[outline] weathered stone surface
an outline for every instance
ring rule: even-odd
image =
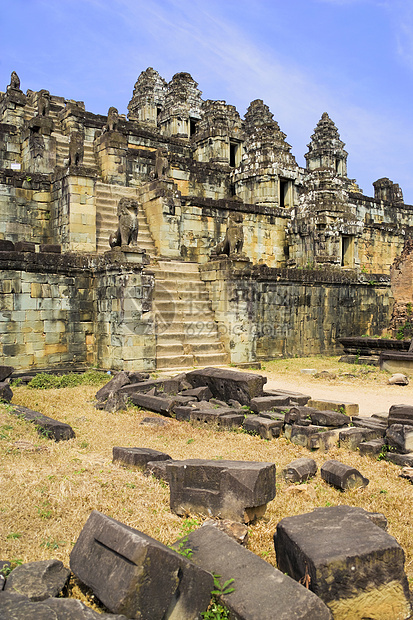
[[[235,590],[229,594],[220,596],[220,601],[231,611],[231,616],[240,620],[284,620],[331,620],[330,612],[323,602],[311,592],[277,569],[240,545],[228,536],[214,527],[207,525],[191,533],[184,539],[174,544],[175,548],[181,546],[192,550],[191,560],[203,569],[220,575],[219,582],[223,584],[230,579],[234,580],[231,585]]]
[[[202,401],[204,400],[209,401],[213,396],[208,386],[201,386],[189,389],[181,391],[181,395],[186,396],[195,396],[198,401]]]
[[[271,411],[274,407],[278,407],[290,404],[290,398],[287,396],[279,395],[275,396],[271,395],[251,399],[250,406],[251,410],[256,413],[259,413],[263,411]]]
[[[413,406],[401,404],[402,405],[394,405],[390,407],[389,411],[388,422],[389,427],[394,424],[409,424],[413,425]]]
[[[102,409],[110,413],[114,413],[118,411],[127,409],[127,405],[128,399],[127,395],[117,392],[111,392],[108,397],[106,401],[99,403],[97,403],[96,408]]]
[[[397,424],[393,424],[386,430],[386,439],[389,446],[393,448],[397,451],[403,454],[407,454],[413,451],[413,426],[407,425]]]
[[[400,473],[400,477],[408,479],[409,481],[413,483],[413,467],[404,467]]]
[[[247,525],[237,522],[226,519],[206,519],[202,525],[202,527],[207,526],[214,527],[223,532],[238,543],[246,547],[247,547],[248,543],[248,529]]]
[[[82,530],[71,554],[70,561],[71,570],[84,583],[92,589],[94,593],[111,612],[123,614],[130,618],[139,618],[143,620],[161,620],[166,617],[178,620],[196,620],[201,612],[207,608],[213,586],[212,576],[204,570],[194,565],[185,557],[176,553],[161,543],[138,531],[98,512],[93,510]]]
[[[267,418],[259,416],[247,416],[243,422],[243,427],[246,431],[259,434],[263,439],[272,439],[280,436],[283,424],[283,420],[274,420]]]
[[[329,484],[343,490],[368,486],[369,480],[363,476],[357,469],[335,460],[330,460],[325,462],[321,468],[321,477]]]
[[[237,413],[231,413],[229,414],[225,414],[220,417],[218,422],[219,426],[230,429],[235,428],[242,426],[244,419],[244,415]]]
[[[5,583],[6,578],[5,577],[6,571],[7,573],[11,566],[11,563],[8,561],[1,561],[0,559],[0,592],[3,590]]]
[[[10,403],[13,397],[13,392],[8,382],[2,381],[4,382],[0,382],[0,401],[6,402]]]
[[[335,428],[347,426],[350,423],[351,419],[346,415],[336,411],[322,410],[307,406],[293,406],[285,413],[285,422],[289,424],[294,423],[301,424],[305,421],[317,426],[323,426]]]
[[[379,433],[381,437],[384,437],[386,432],[387,426],[387,422],[381,421],[379,419],[371,417],[362,418],[360,417],[353,417],[352,422],[353,426],[358,428],[375,430]]]
[[[339,441],[340,428],[335,428],[328,430],[311,435],[308,440],[308,447],[311,451],[317,449],[325,452],[338,445]]]
[[[288,397],[289,401],[288,405],[289,404],[294,403],[295,406],[305,406],[311,398],[310,396],[302,393],[288,390],[278,389],[266,389],[263,393],[264,396],[275,396]]]
[[[146,469],[147,465],[150,461],[168,461],[172,459],[168,454],[149,448],[143,448],[135,447],[131,448],[121,447],[113,447],[113,463],[117,463],[129,468],[144,470]]]
[[[312,437],[317,435],[328,430],[326,427],[309,425],[307,426],[303,426],[294,424],[291,429],[290,440],[293,444],[299,445],[303,447],[310,448],[310,442]]]
[[[130,380],[126,372],[119,372],[107,383],[103,387],[99,389],[95,396],[96,400],[100,402],[104,401],[109,398],[110,395],[118,391],[122,386],[130,384]]]
[[[408,583],[404,570],[404,552],[395,539],[373,523],[360,509],[346,506],[337,506],[326,508],[320,508],[311,513],[285,518],[278,523],[274,540],[278,569],[303,582],[330,607],[335,620],[344,620],[350,618],[373,618],[377,620],[403,620],[409,617],[410,609]]]
[[[359,447],[360,454],[363,456],[369,456],[376,457],[382,453],[383,453],[383,449],[386,445],[385,441],[381,438],[377,439],[371,440],[370,441],[361,443]]]
[[[171,416],[171,412],[176,401],[172,398],[161,397],[157,396],[152,396],[147,394],[139,393],[132,393],[129,398],[132,403],[137,406],[141,407],[143,409],[156,412],[169,417]]]
[[[286,481],[291,483],[304,482],[315,475],[317,471],[317,465],[314,459],[304,457],[295,460],[291,462],[283,469],[282,474]]]
[[[15,247],[13,242],[7,240],[1,239],[0,242],[0,251],[5,252],[14,251]]]
[[[405,374],[401,373],[394,373],[388,380],[388,384],[393,385],[407,385],[409,384],[409,380],[407,376]]]
[[[9,377],[13,373],[14,369],[12,366],[0,366],[0,382],[2,382]]]
[[[342,447],[353,451],[357,450],[361,443],[365,441],[369,441],[383,437],[382,433],[382,429],[376,430],[372,429],[360,428],[362,427],[357,428],[351,427],[340,431],[339,435],[339,439],[340,447]]]
[[[146,393],[155,388],[157,396],[160,393],[176,395],[180,391],[181,381],[179,378],[170,378],[166,379],[146,380],[124,386],[119,390],[133,396],[134,393]]]
[[[406,454],[398,454],[394,452],[387,452],[385,459],[391,462],[392,462],[397,465],[404,466],[413,466],[413,452]]]
[[[166,466],[172,459],[171,460],[157,461],[148,461],[144,474],[149,476],[152,475],[159,480],[163,480],[169,482],[169,475]]]
[[[33,602],[25,596],[11,592],[3,592],[0,596],[0,617],[5,619],[28,620],[98,620],[102,618],[109,620],[126,620],[126,616],[122,615],[106,614],[101,614],[84,605],[81,601],[75,599],[55,598],[49,598],[40,602]]]
[[[24,241],[17,241],[15,244],[15,251],[18,252],[22,252],[35,253],[36,244],[34,242]]]
[[[274,498],[276,493],[275,480],[275,464],[269,463],[217,460],[191,459],[177,462],[168,463],[166,468],[169,476],[170,488],[170,502],[171,510],[180,515],[194,513],[248,522],[265,514],[266,504]]]
[[[350,403],[341,401],[331,401],[320,399],[310,399],[307,403],[309,407],[313,407],[322,411],[327,410],[331,410],[344,413],[348,416],[357,416],[359,412],[359,405],[354,403]]]
[[[38,412],[33,411],[23,406],[17,406],[10,412],[13,414],[23,418],[24,419],[35,424],[39,434],[55,440],[55,441],[68,440],[75,437],[75,433],[70,425],[53,419]]]
[[[44,253],[60,254],[61,252],[61,245],[59,244],[40,244],[39,247],[39,252]]]
[[[56,597],[62,591],[69,579],[70,575],[70,571],[66,569],[61,561],[57,560],[43,560],[45,561],[32,562],[24,564],[13,569],[13,570],[7,578],[4,590],[7,592],[14,592],[25,596],[34,601],[41,601],[50,597]]]
[[[186,374],[187,380],[195,387],[203,386],[207,385],[214,396],[227,402],[230,398],[238,401],[243,405],[249,405],[252,398],[261,396],[263,392],[263,387],[267,380],[266,377],[259,375],[230,370],[215,368],[210,367],[200,370],[195,370]]]
[[[159,427],[166,426],[169,422],[166,420],[162,418],[156,417],[144,417],[140,423],[142,425],[146,425],[150,426]]]

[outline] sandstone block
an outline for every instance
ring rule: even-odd
[[[352,467],[335,460],[330,460],[325,462],[321,468],[321,477],[329,484],[343,490],[365,487],[369,484],[369,480],[363,476],[358,470]]]
[[[1,401],[5,402],[10,403],[13,397],[13,393],[11,388],[10,387],[9,383],[2,381],[4,382],[0,382],[0,403]]]
[[[68,440],[75,437],[75,433],[70,425],[53,419],[38,412],[33,411],[23,406],[16,406],[11,412],[11,413],[23,418],[27,421],[29,421],[35,424],[39,434],[55,440],[55,441]]]
[[[139,393],[133,393],[130,397],[130,401],[135,405],[140,407],[143,409],[155,412],[170,417],[172,409],[176,401],[172,398],[169,398],[156,396],[152,396],[147,394]]]
[[[386,430],[386,439],[389,446],[393,448],[397,451],[403,454],[409,453],[413,451],[413,426],[407,425],[397,424],[393,424]]]
[[[413,406],[401,404],[402,405],[394,405],[390,407],[389,411],[388,422],[389,427],[394,424],[409,424],[413,425]]]
[[[14,370],[14,368],[10,366],[0,366],[0,382],[2,382],[9,377],[10,377]]]
[[[266,396],[258,397],[251,399],[250,406],[251,410],[256,413],[259,413],[263,411],[270,411],[276,407],[289,406],[290,400],[288,396],[274,396]]]
[[[380,428],[380,430],[357,428],[351,427],[340,431],[339,436],[339,440],[340,446],[353,451],[357,450],[361,443],[365,441],[369,441],[382,437],[382,432]]]
[[[305,584],[327,604],[332,612],[335,620],[344,620],[348,618],[373,618],[377,620],[401,620],[410,616],[409,590],[404,569],[404,552],[395,539],[373,523],[361,509],[344,506],[317,509],[311,513],[285,518],[279,522],[274,539],[278,568],[297,580]]]
[[[381,438],[376,439],[361,443],[359,446],[359,451],[362,456],[369,456],[376,457],[382,453],[383,449],[386,445],[384,440]]]
[[[172,459],[168,454],[149,448],[143,448],[135,447],[131,448],[121,447],[113,447],[113,457],[112,462],[120,464],[128,468],[145,470],[149,461],[167,461]]]
[[[139,618],[143,620],[162,620],[167,617],[178,620],[196,620],[201,612],[207,608],[213,586],[213,578],[208,572],[196,566],[186,558],[143,533],[98,512],[93,511],[82,530],[70,556],[70,566],[73,573],[90,588],[103,604],[113,613],[123,614],[129,618]]]
[[[316,463],[313,459],[304,457],[295,460],[290,463],[283,469],[282,473],[286,481],[291,483],[304,482],[315,475],[317,471],[317,467]]]
[[[386,455],[386,460],[387,460],[401,466],[413,466],[413,452],[406,454],[399,454],[392,452],[388,452]]]
[[[308,444],[308,448],[311,450],[319,449],[321,451],[327,451],[334,447],[338,445],[339,441],[340,428],[334,428],[326,431],[313,434],[309,437]]]
[[[230,398],[238,401],[243,405],[249,405],[252,398],[262,396],[263,390],[263,386],[267,381],[266,377],[250,373],[210,367],[200,370],[195,370],[187,373],[186,377],[193,387],[208,386],[214,397],[218,398],[227,402]]]
[[[49,598],[40,602],[33,602],[25,596],[11,592],[7,592],[0,595],[0,617],[5,619],[34,620],[97,620],[101,619],[108,620],[126,620],[126,616],[122,615],[106,614],[100,614],[84,604],[80,600],[64,598]]]
[[[7,578],[4,590],[7,592],[14,592],[25,596],[34,601],[41,601],[50,597],[56,597],[62,591],[69,579],[70,575],[70,571],[66,569],[61,561],[57,560],[43,560],[45,561],[32,562],[24,564],[13,569]]]
[[[96,400],[100,402],[105,401],[109,397],[111,393],[117,392],[120,388],[131,383],[127,373],[122,371],[118,373],[107,383],[103,387],[99,389],[95,396]]]
[[[234,461],[193,459],[169,463],[166,467],[170,483],[170,502],[171,510],[177,514],[182,515],[194,513],[240,521],[248,522],[263,515],[266,509],[266,504],[274,498],[276,493],[275,480],[275,464],[269,463]]]
[[[259,434],[263,439],[272,439],[280,436],[283,424],[283,420],[273,420],[269,418],[257,416],[247,416],[243,422],[243,427],[246,431]]]
[[[310,399],[307,403],[309,407],[313,407],[320,410],[333,410],[339,412],[343,412],[349,416],[354,416],[358,415],[359,411],[359,406],[358,404],[339,401],[331,401],[320,399]]]
[[[219,596],[220,602],[229,609],[232,617],[238,620],[283,620],[331,620],[330,612],[324,603],[315,595],[292,579],[237,543],[225,533],[210,525],[206,525],[189,534],[185,539],[174,544],[175,548],[182,546],[192,550],[191,560],[205,570],[218,574],[221,585],[233,578],[231,585],[234,589],[231,593]]]

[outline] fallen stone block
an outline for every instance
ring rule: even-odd
[[[142,409],[152,411],[163,415],[171,418],[171,413],[176,401],[173,397],[168,398],[166,397],[152,396],[147,394],[139,393],[134,393],[129,396],[129,400],[135,405],[141,407]]]
[[[284,518],[278,523],[274,541],[278,568],[300,582],[306,585],[328,605],[335,619],[358,618],[373,618],[377,620],[400,620],[408,618],[410,614],[409,590],[404,568],[404,552],[395,539],[375,524],[358,509],[346,505],[317,509],[310,513]]]
[[[13,414],[35,424],[38,432],[40,435],[56,440],[54,441],[68,440],[75,437],[75,433],[70,425],[53,419],[38,412],[34,411],[22,406],[17,406],[10,412]]]
[[[120,392],[124,392],[130,396],[136,393],[146,393],[155,388],[156,392],[156,395],[162,394],[175,395],[179,393],[181,383],[179,379],[171,378],[166,379],[146,380],[141,382],[133,383],[124,386],[120,388]]]
[[[400,473],[399,476],[403,478],[408,479],[412,484],[413,482],[413,467],[404,467]]]
[[[170,488],[170,506],[172,511],[179,515],[194,514],[200,514],[238,521],[248,522],[260,517],[265,513],[267,503],[273,499],[276,493],[275,478],[275,464],[270,463],[218,460],[191,459],[177,462],[169,462],[166,467],[169,478]]]
[[[174,548],[184,548],[192,550],[191,560],[205,570],[220,575],[219,580],[221,585],[233,579],[228,587],[233,587],[233,591],[219,596],[220,602],[230,610],[231,617],[241,620],[302,620],[331,620],[331,613],[321,599],[286,575],[240,545],[224,533],[208,525],[198,529],[176,543]]]
[[[106,401],[101,402],[97,404],[95,408],[104,410],[110,413],[114,413],[118,411],[127,409],[127,403],[128,399],[127,395],[118,392],[114,392],[109,394],[109,396]]]
[[[140,425],[144,425],[160,427],[167,426],[169,422],[166,420],[162,418],[154,417],[144,417],[140,423]]]
[[[177,406],[179,407],[174,407],[174,416],[176,420],[181,421],[190,421],[191,419],[191,414],[194,410],[194,407],[188,406]]]
[[[181,392],[181,395],[186,396],[194,396],[199,401],[203,400],[208,401],[212,398],[213,395],[208,386],[199,386],[199,387],[188,389]]]
[[[121,447],[113,447],[113,458],[112,462],[119,464],[132,469],[138,469],[144,471],[146,468],[148,463],[152,461],[168,461],[172,459],[168,454],[149,448],[143,448],[135,447],[131,448]]]
[[[386,440],[389,446],[399,452],[403,454],[407,454],[413,451],[413,426],[407,425],[398,424],[394,424],[389,426],[386,432]]]
[[[302,406],[306,405],[311,398],[311,396],[298,392],[287,390],[277,389],[273,390],[271,389],[266,389],[263,394],[265,396],[284,396],[288,397],[290,403],[294,402],[296,406]]]
[[[193,387],[208,386],[213,396],[226,402],[230,399],[236,400],[243,405],[249,405],[252,398],[262,396],[263,390],[263,385],[267,382],[267,378],[256,374],[217,368],[207,368],[200,370],[195,370],[187,373],[186,377]]]
[[[370,441],[361,443],[359,447],[359,451],[362,456],[369,456],[377,458],[381,454],[383,454],[383,450],[385,449],[386,445],[385,441],[381,438],[375,439]]]
[[[243,422],[243,428],[248,432],[259,434],[261,438],[266,439],[272,439],[280,436],[283,425],[283,420],[271,420],[273,419],[257,416],[247,416]]]
[[[402,405],[395,405],[391,406],[389,410],[388,421],[388,426],[395,424],[409,424],[413,425],[413,406],[401,404]]]
[[[43,560],[45,561],[30,562],[14,568],[6,580],[4,591],[17,593],[25,596],[32,601],[42,601],[50,597],[57,597],[66,585],[70,576],[70,571],[58,560]]]
[[[370,441],[374,439],[378,439],[383,437],[381,429],[377,430],[373,429],[361,428],[363,427],[356,428],[352,427],[350,428],[346,428],[340,431],[339,436],[339,441],[340,447],[342,447],[352,451],[356,451],[359,447],[362,442],[366,441]]]
[[[282,473],[284,478],[287,482],[294,483],[299,483],[304,482],[315,475],[317,471],[317,465],[314,459],[302,457],[291,462],[283,469]]]
[[[195,565],[190,560],[143,533],[93,510],[82,530],[70,555],[70,566],[73,573],[90,588],[102,603],[113,613],[123,614],[129,618],[139,618],[143,620],[161,620],[168,618],[179,620],[195,620],[208,606],[213,585],[212,575]]]
[[[228,414],[221,415],[218,421],[219,426],[230,429],[237,428],[241,427],[243,423],[245,418],[243,414],[235,413]]]
[[[275,407],[289,406],[290,400],[288,396],[279,395],[275,396],[271,395],[272,396],[266,396],[258,397],[251,399],[250,406],[251,410],[256,413],[260,413],[263,411],[271,411]]]
[[[223,532],[242,546],[247,547],[248,541],[248,529],[247,525],[237,522],[226,519],[218,519],[216,520],[212,519],[208,519],[204,521],[201,527],[208,526],[214,527]]]
[[[293,423],[298,424],[302,424],[306,421],[314,425],[336,428],[347,426],[352,420],[346,415],[336,411],[323,410],[323,411],[317,409],[313,407],[303,406],[298,406],[292,407],[285,414],[285,422],[289,424]]]
[[[385,459],[397,465],[404,466],[413,466],[413,452],[406,454],[398,454],[394,452],[388,452],[387,451]]]
[[[126,375],[127,375],[131,384],[142,382],[150,379],[150,377],[149,373],[133,371],[126,371]]]
[[[0,618],[12,620],[12,619],[25,620],[97,620],[101,619],[108,620],[127,620],[125,615],[100,614],[84,604],[79,600],[71,598],[49,598],[40,602],[33,602],[25,596],[11,592],[4,592],[0,597]]]
[[[405,374],[401,373],[394,373],[388,380],[388,384],[393,385],[407,385],[409,384],[409,380],[407,376]]]
[[[8,382],[0,382],[0,401],[10,403],[13,397],[13,393],[11,388]]]
[[[130,380],[126,372],[118,372],[112,379],[101,388],[97,392],[95,397],[98,402],[102,402],[106,400],[112,395],[116,392],[122,387],[130,384]]]
[[[295,444],[303,447],[310,448],[310,442],[312,437],[317,435],[328,430],[327,427],[317,426],[311,425],[307,426],[303,426],[295,424],[291,427],[290,441]]]
[[[13,242],[8,240],[1,239],[0,242],[0,251],[3,252],[13,251],[15,250],[15,246]]]
[[[171,462],[172,459],[168,460],[160,461],[149,461],[144,472],[145,475],[150,476],[152,475],[159,480],[163,480],[169,483],[169,476],[166,467],[167,463]]]
[[[331,410],[343,413],[349,416],[357,416],[359,412],[359,406],[358,404],[339,401],[332,401],[320,399],[310,399],[307,404],[309,407],[313,407],[320,410]]]
[[[364,418],[354,417],[353,416],[352,421],[353,426],[359,428],[375,430],[379,433],[381,437],[384,437],[386,432],[387,427],[387,423],[381,421],[376,418],[368,417]]]
[[[0,382],[2,382],[6,379],[11,376],[14,371],[14,368],[10,366],[1,366],[0,364]]]
[[[321,476],[326,483],[342,490],[352,489],[361,487],[365,487],[369,484],[369,480],[363,476],[358,470],[352,467],[335,460],[329,460],[324,463],[320,470]]]
[[[318,449],[322,452],[326,452],[334,447],[338,446],[339,440],[340,428],[336,428],[325,431],[317,433],[310,436],[308,442],[308,447],[310,450],[314,450]]]

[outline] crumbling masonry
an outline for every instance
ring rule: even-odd
[[[401,189],[387,178],[374,182],[374,197],[364,196],[354,180],[347,178],[347,154],[333,121],[324,112],[309,142],[305,169],[298,166],[283,132],[262,100],[252,101],[243,120],[235,108],[224,101],[203,100],[197,84],[188,73],[177,73],[168,84],[153,68],[139,74],[126,116],[111,107],[105,117],[86,111],[83,103],[55,96],[44,90],[22,92],[16,73],[0,98],[0,362],[20,369],[96,365],[116,369],[144,369],[246,362],[282,355],[336,352],[336,337],[347,335],[379,334],[388,326],[393,305],[390,289],[390,267],[411,234],[413,206],[404,204]],[[138,211],[127,215],[139,230],[129,245],[122,244],[117,207],[123,198]]]

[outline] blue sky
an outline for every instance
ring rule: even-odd
[[[244,115],[250,101],[260,97],[268,105],[285,133],[299,164],[304,166],[306,146],[322,113],[327,111],[336,124],[348,152],[348,175],[357,180],[366,195],[373,195],[372,182],[386,175],[403,188],[405,202],[413,205],[413,0],[38,0],[0,0],[2,33],[0,41],[0,90],[5,91],[12,69],[19,74],[23,91],[45,89],[56,95],[84,101],[88,110],[105,115],[111,105],[125,114],[138,74],[149,66],[155,67],[168,82],[174,73],[187,70],[197,81],[205,99],[224,99]]]

